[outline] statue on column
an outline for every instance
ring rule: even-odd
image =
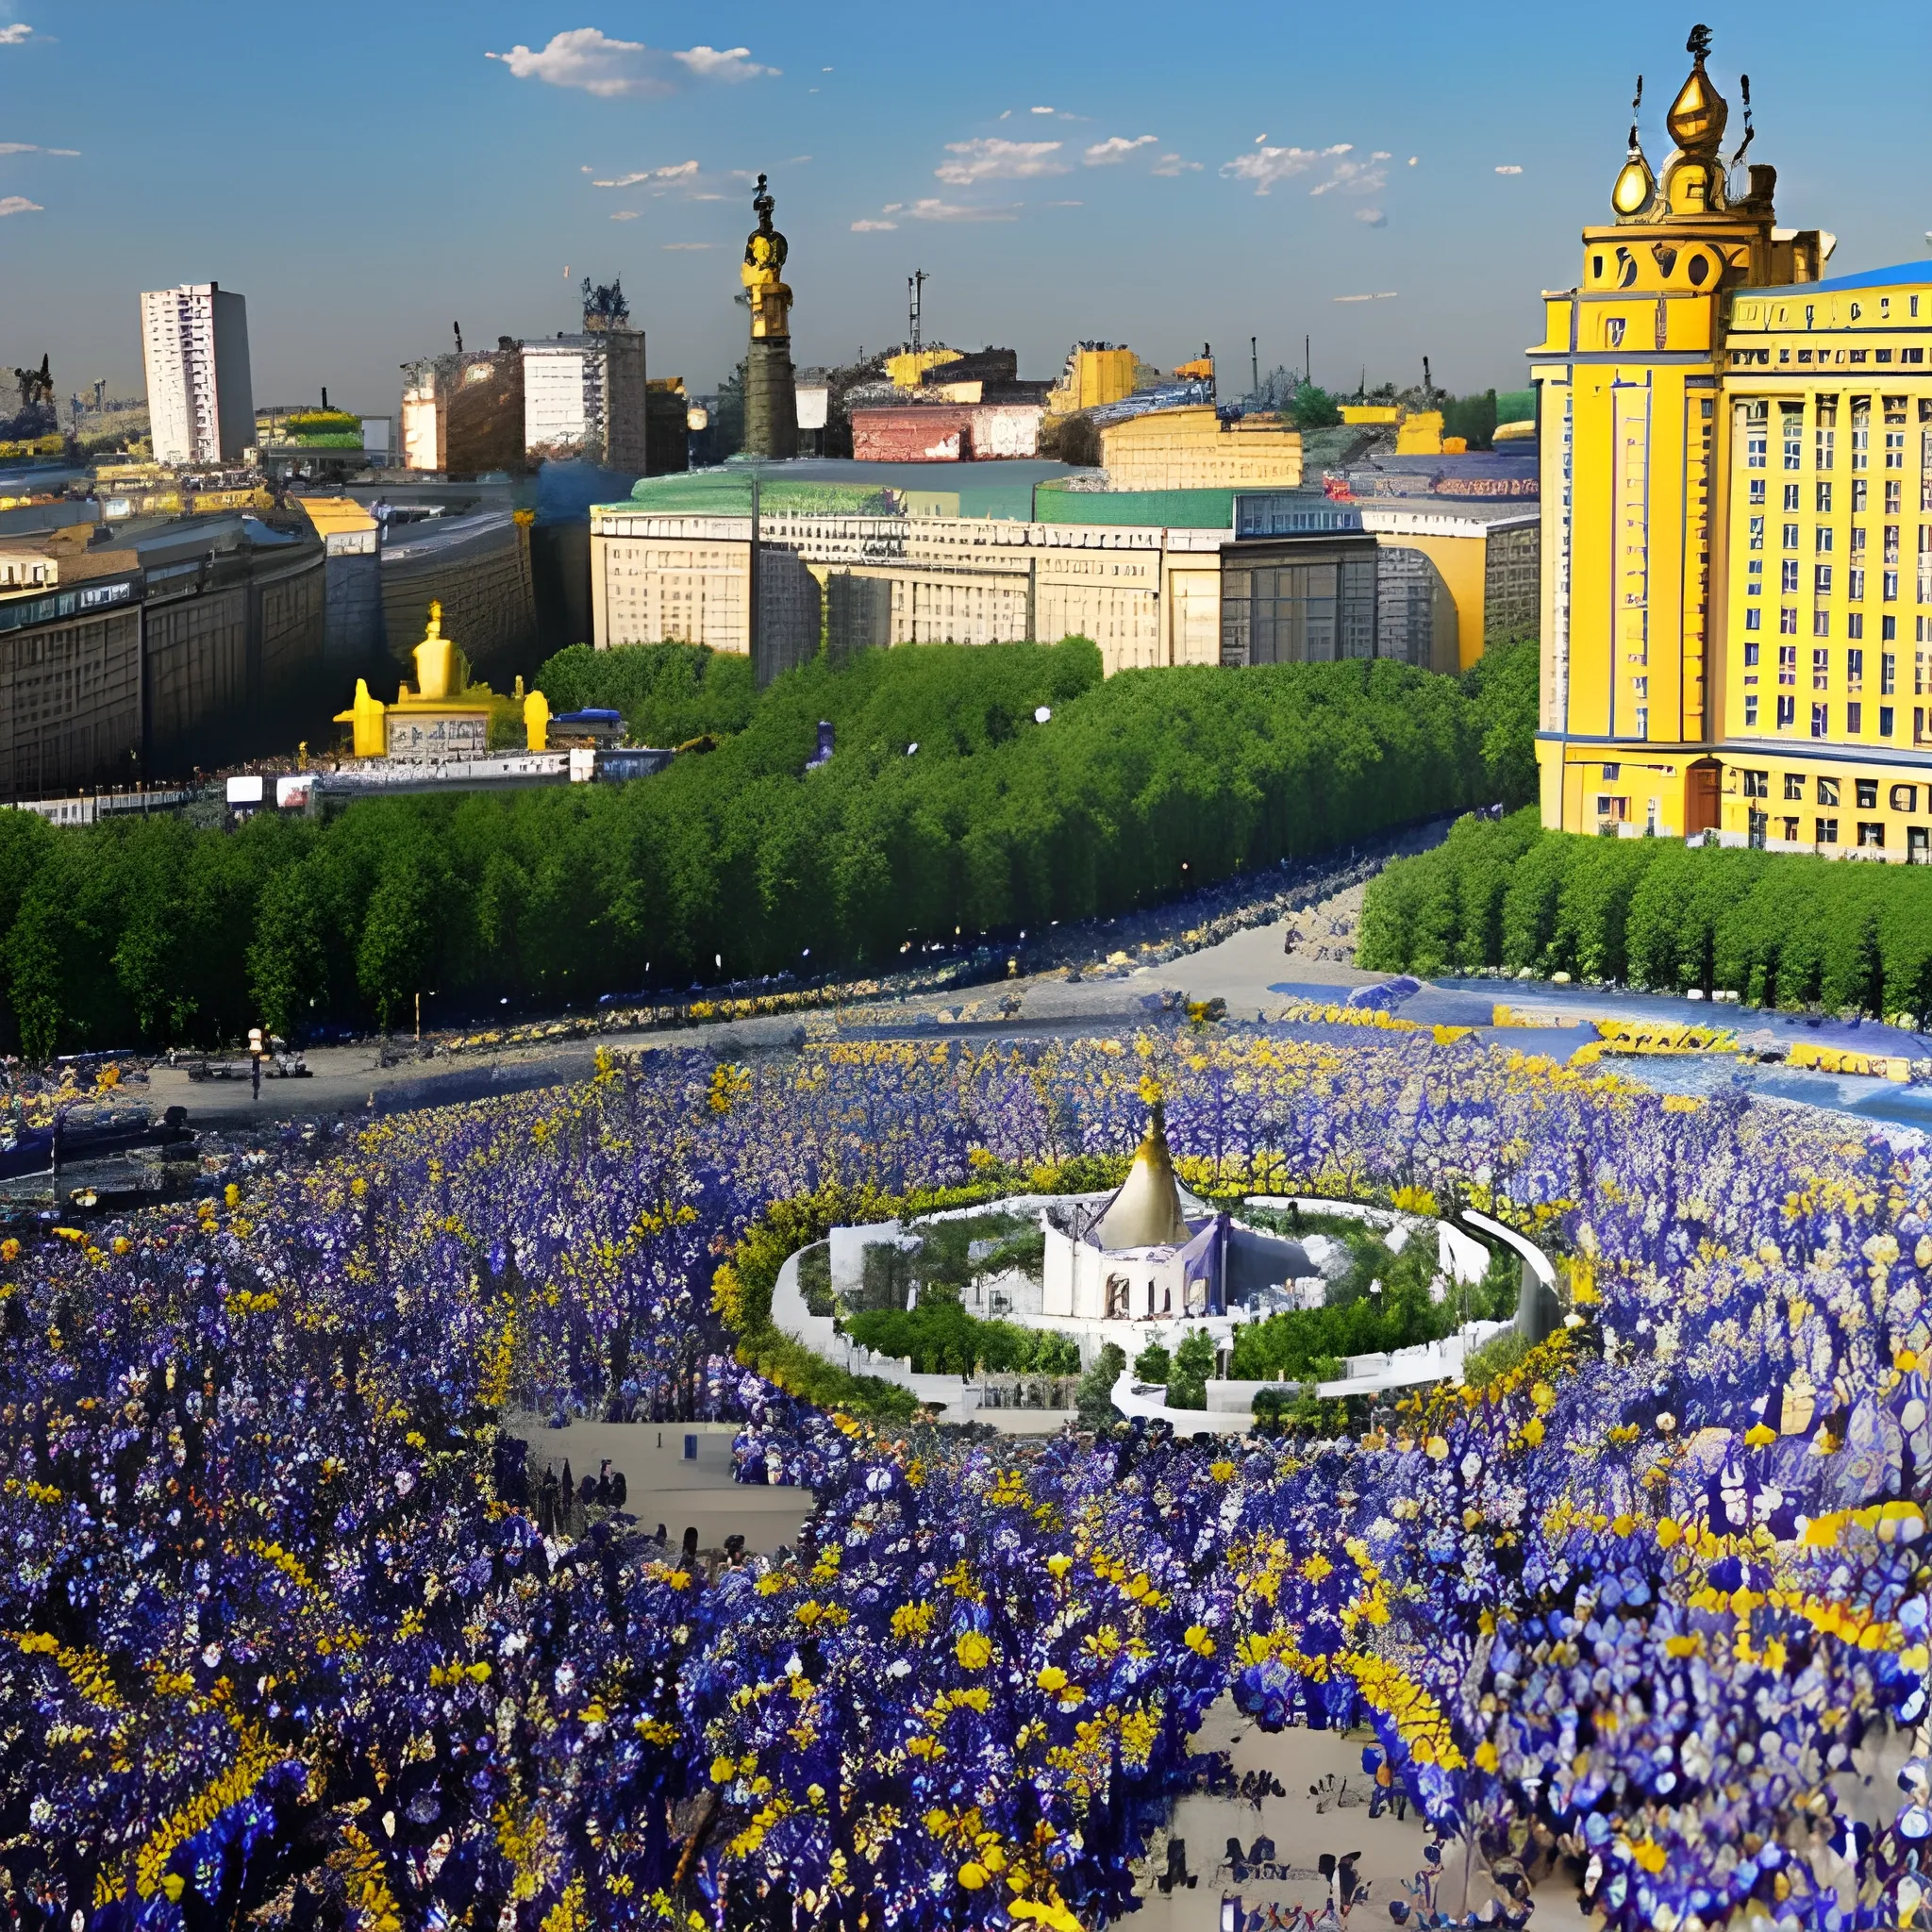
[[[752,199],[758,225],[747,240],[740,275],[750,306],[750,341],[746,362],[744,454],[757,457],[791,458],[797,454],[795,376],[790,355],[790,310],[793,293],[782,277],[788,253],[787,240],[773,225],[774,202],[761,172]]]

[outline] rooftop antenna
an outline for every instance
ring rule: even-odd
[[[1748,74],[1741,74],[1740,78],[1740,93],[1743,110],[1744,134],[1742,141],[1732,156],[1730,165],[1734,171],[1739,167],[1755,137]]]
[[[1251,392],[1258,397],[1259,390],[1257,350],[1257,338],[1251,334]]]
[[[917,270],[914,276],[908,277],[908,313],[911,349],[916,354],[922,348],[923,286],[924,280],[930,278],[926,271]]]
[[[1639,146],[1638,124],[1643,90],[1643,76],[1639,73],[1632,103],[1632,120],[1627,143],[1630,153],[1635,154]]]
[[[456,354],[461,355],[463,346],[459,320],[452,324],[455,340]]]
[[[1433,399],[1433,388],[1429,358],[1425,354],[1423,358],[1424,377],[1424,398],[1425,408]]]

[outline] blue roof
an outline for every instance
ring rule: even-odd
[[[1911,283],[1932,283],[1932,260],[1920,260],[1860,274],[1812,282],[1774,287],[1739,289],[1738,293],[1757,296],[1805,295],[1819,292],[1832,292]]]

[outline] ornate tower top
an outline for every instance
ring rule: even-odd
[[[1685,45],[1694,63],[1668,113],[1666,127],[1684,154],[1714,155],[1723,138],[1728,116],[1728,105],[1711,83],[1705,67],[1711,42],[1710,29],[1702,24],[1694,26]]]
[[[1749,169],[1748,187],[1735,202],[1721,145],[1728,124],[1729,105],[1708,75],[1706,63],[1711,43],[1710,29],[1700,24],[1691,30],[1686,44],[1693,64],[1668,110],[1665,125],[1676,145],[1658,177],[1653,174],[1641,146],[1636,121],[1643,92],[1640,75],[1625,158],[1612,190],[1612,208],[1618,225],[1650,225],[1689,222],[1704,224],[1722,216],[1769,220],[1776,171],[1759,164]],[[1732,162],[1740,164],[1752,141],[1748,75],[1740,81],[1746,134]]]

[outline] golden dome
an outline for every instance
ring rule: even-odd
[[[1107,1208],[1097,1230],[1102,1248],[1110,1251],[1185,1243],[1190,1238],[1164,1130],[1164,1109],[1158,1101],[1154,1104],[1147,1131],[1134,1157],[1129,1174]]]
[[[1728,118],[1728,105],[1710,81],[1704,65],[1710,40],[1708,29],[1701,25],[1693,29],[1686,45],[1695,63],[1667,114],[1667,129],[1679,148],[1688,154],[1715,152],[1723,139]]]
[[[1614,184],[1611,200],[1614,211],[1620,218],[1635,217],[1650,205],[1656,191],[1655,178],[1641,149],[1633,148]]]

